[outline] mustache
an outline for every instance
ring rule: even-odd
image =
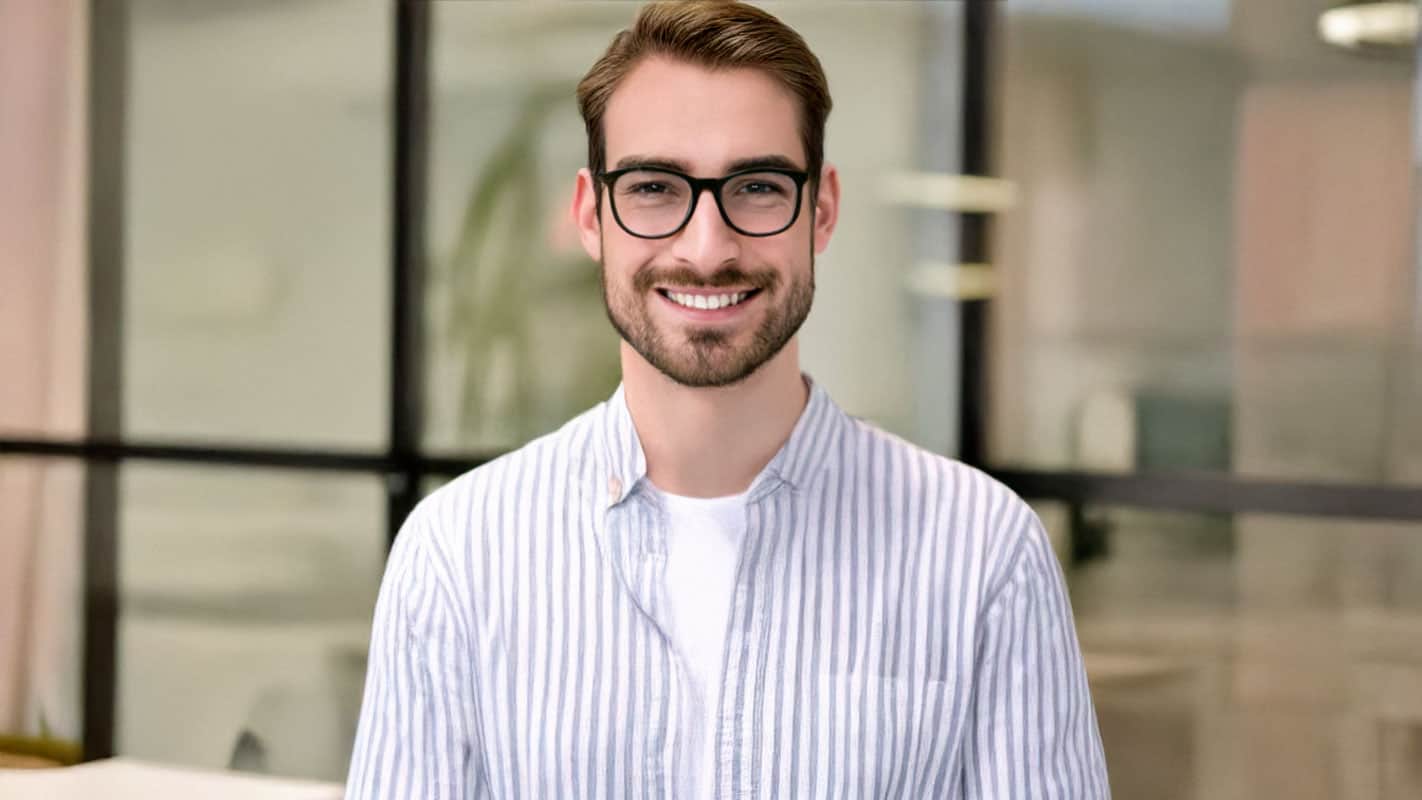
[[[659,286],[673,286],[687,288],[704,288],[708,289],[738,287],[748,287],[772,292],[779,286],[780,274],[770,270],[747,271],[737,266],[724,267],[708,276],[686,267],[660,269],[647,265],[638,270],[633,279],[633,288],[639,294],[644,294]]]

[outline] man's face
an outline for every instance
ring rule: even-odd
[[[838,195],[838,178],[831,167],[823,172],[819,199],[811,196],[810,183],[801,190],[800,212],[793,225],[781,233],[763,237],[746,236],[727,225],[709,191],[699,195],[693,216],[677,234],[656,240],[631,236],[613,218],[609,188],[603,187],[599,210],[591,174],[582,169],[573,210],[586,251],[601,263],[604,297],[612,324],[636,353],[672,380],[691,387],[727,386],[741,381],[779,353],[792,338],[810,311],[814,288],[813,255],[824,250],[834,226]],[[625,77],[612,96],[603,118],[607,170],[656,165],[699,178],[722,177],[749,164],[781,162],[803,172],[807,158],[800,140],[796,99],[767,73],[746,69],[714,72],[682,62],[652,56],[638,65]],[[728,298],[739,302],[716,308]]]

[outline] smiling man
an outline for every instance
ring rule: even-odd
[[[455,798],[1098,798],[1108,794],[1099,737],[1059,566],[1036,518],[1017,497],[979,472],[922,450],[848,416],[800,369],[796,333],[812,308],[815,256],[828,246],[839,211],[840,181],[822,153],[830,96],[820,64],[797,34],[762,10],[732,1],[652,4],[611,45],[577,88],[590,146],[571,209],[587,253],[600,263],[607,314],[621,337],[623,383],[611,398],[545,438],[463,476],[427,498],[409,518],[392,551],[376,614],[364,703],[348,786],[349,798]]]

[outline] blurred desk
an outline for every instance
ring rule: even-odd
[[[211,800],[340,800],[344,789],[338,784],[284,779],[240,773],[207,771],[153,764],[122,758],[116,758],[64,768],[46,769],[0,769],[0,798],[11,800],[163,800],[167,798],[203,798]]]

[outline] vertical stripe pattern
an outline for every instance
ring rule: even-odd
[[[1036,517],[1019,498],[978,471],[927,452],[846,415],[813,383],[810,400],[787,443],[751,485],[726,640],[723,681],[706,698],[717,724],[712,773],[722,798],[1100,798],[1109,796],[1101,744],[1060,568]],[[687,795],[693,742],[684,673],[667,628],[665,519],[647,485],[645,458],[620,389],[612,398],[553,433],[457,479],[425,499],[407,521],[391,552],[376,611],[364,698],[347,788],[347,798],[588,798],[673,798]]]

